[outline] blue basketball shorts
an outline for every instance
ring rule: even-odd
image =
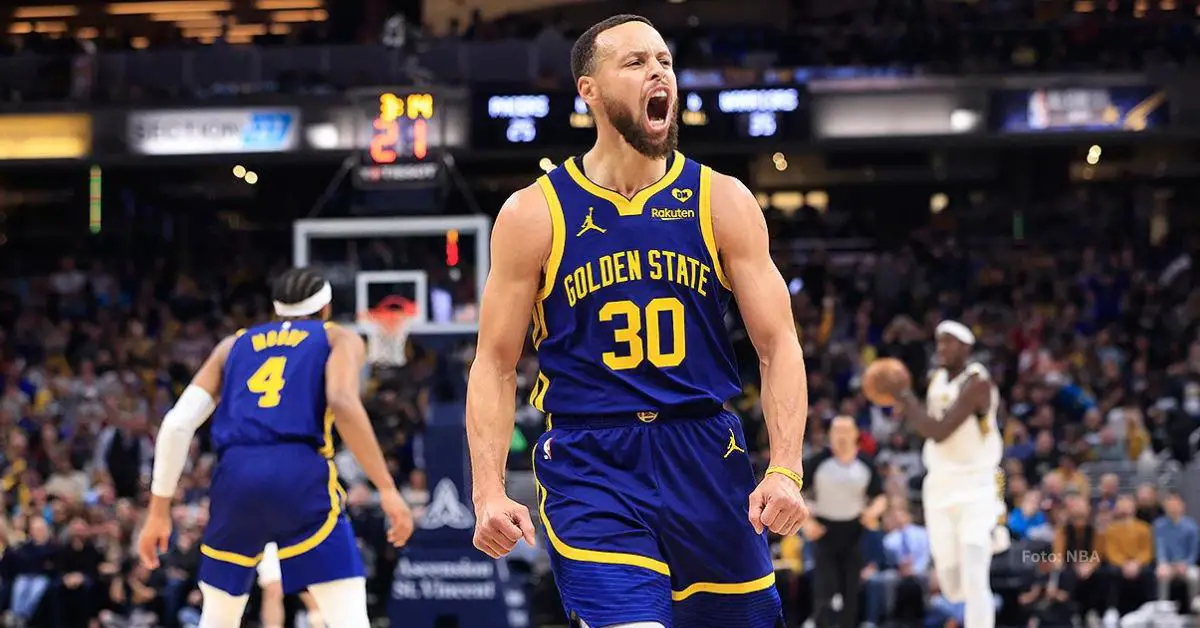
[[[748,518],[749,497],[756,484],[739,418],[725,411],[699,417],[634,416],[578,417],[552,416],[552,427],[539,440],[533,455],[539,507],[549,545],[554,574],[568,618],[595,628],[635,622],[658,622],[669,628],[776,628],[784,625],[766,536],[755,532]]]
[[[274,542],[278,545],[283,590],[287,593],[300,592],[310,585],[365,575],[353,531],[344,512],[344,495],[333,464],[307,444],[288,444],[231,448],[222,454],[215,471],[210,491],[210,516],[201,547],[200,581],[236,596],[248,593],[266,544]]]

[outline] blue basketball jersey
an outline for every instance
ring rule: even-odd
[[[530,402],[545,413],[602,414],[663,410],[694,404],[722,404],[742,389],[723,317],[731,295],[713,239],[710,199],[711,169],[675,153],[669,160],[666,176],[630,199],[590,181],[581,169],[581,159],[572,158],[537,181],[550,209],[553,228],[552,252],[546,264],[544,283],[534,310],[533,339],[541,369]]]
[[[215,412],[211,428],[214,448],[219,453],[232,446],[309,443],[327,457],[332,456],[332,414],[327,408],[325,393],[325,373],[330,347],[323,320],[273,321],[239,332],[226,361],[221,399]]]

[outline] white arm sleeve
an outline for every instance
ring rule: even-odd
[[[192,438],[196,430],[208,419],[215,407],[214,401],[207,391],[195,385],[188,385],[174,406],[165,416],[159,430],[156,443],[151,491],[156,497],[173,498],[181,474],[185,465]]]

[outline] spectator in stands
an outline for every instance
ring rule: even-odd
[[[1042,508],[1048,515],[1055,510],[1065,505],[1065,500],[1067,493],[1062,476],[1057,474],[1048,474],[1042,480],[1040,489],[1043,497],[1043,503]]]
[[[1065,453],[1059,456],[1059,467],[1047,474],[1047,478],[1055,477],[1059,478],[1065,490],[1081,495],[1085,499],[1089,498],[1091,491],[1090,482],[1087,477],[1078,467],[1079,461],[1076,455]]]
[[[1164,510],[1161,505],[1159,500],[1157,487],[1149,483],[1145,483],[1138,486],[1135,493],[1136,501],[1136,514],[1137,518],[1149,524],[1153,524],[1164,514]]]
[[[1030,489],[1017,461],[1010,459],[1014,463],[1010,466],[1006,466],[1005,469],[1009,469],[1016,468],[1015,472],[1009,470],[1005,483],[1005,492],[1004,499],[1005,506],[1009,508],[1018,507],[1025,495]]]
[[[1104,531],[1100,547],[1109,582],[1109,610],[1114,608],[1121,614],[1131,612],[1152,598],[1154,589],[1152,565],[1155,549],[1150,525],[1136,518],[1134,500],[1128,496],[1123,496],[1117,501],[1112,522]]]
[[[106,626],[155,625],[157,618],[162,617],[162,600],[159,595],[159,588],[163,585],[157,572],[152,572],[131,559],[124,567],[122,574],[113,578],[110,584],[108,608],[100,614],[101,622]]]
[[[1106,513],[1114,509],[1119,495],[1119,477],[1114,473],[1105,473],[1100,479],[1098,486],[1098,491],[1093,500],[1093,507],[1096,512],[1102,512]]]
[[[163,613],[166,618],[176,618],[185,604],[187,597],[193,592],[198,592],[198,570],[200,562],[200,533],[191,522],[186,521],[178,528],[173,545],[161,559],[161,586]]]
[[[1041,508],[1042,497],[1040,491],[1032,490],[1025,493],[1022,497],[1019,505],[1010,512],[1007,523],[1014,540],[1022,540],[1034,538],[1048,539],[1053,537],[1053,532],[1050,528],[1048,518]]]
[[[1035,444],[1031,441],[1027,427],[1020,420],[1008,421],[1005,427],[1005,446],[1004,457],[1015,459],[1023,463],[1031,458],[1035,452]]]
[[[1057,527],[1052,549],[1054,561],[1061,572],[1060,587],[1074,592],[1082,614],[1107,608],[1104,599],[1109,593],[1104,588],[1103,573],[1098,569],[1101,565],[1099,556],[1100,536],[1090,517],[1090,507],[1088,501],[1079,495],[1072,495],[1065,500],[1065,521]]]
[[[913,523],[907,503],[895,503],[889,510],[887,517],[890,530],[883,539],[883,547],[886,555],[885,566],[867,589],[868,606],[882,604],[886,616],[902,622],[918,620],[925,614],[924,592],[928,585],[931,558],[928,535],[924,527]]]
[[[1064,576],[1064,572],[1056,569],[1053,561],[1043,561],[1038,563],[1027,584],[1017,598],[1021,618],[1028,626],[1070,626],[1076,611],[1077,605],[1073,595],[1075,591],[1071,588],[1075,583],[1074,579]]]
[[[1048,430],[1044,430],[1037,433],[1032,455],[1025,459],[1025,475],[1029,482],[1036,484],[1041,483],[1043,477],[1051,472],[1058,459],[1058,455],[1055,449],[1055,442],[1053,434]]]
[[[65,626],[85,626],[96,614],[96,589],[98,584],[101,555],[89,538],[88,526],[84,519],[77,517],[70,522],[65,535],[66,542],[57,558],[56,572],[61,574],[61,588],[59,594],[60,619]]]
[[[1157,567],[1156,572],[1158,584],[1158,599],[1165,600],[1169,598],[1171,586],[1178,584],[1186,584],[1186,595],[1185,599],[1188,604],[1197,596],[1200,583],[1200,529],[1192,518],[1185,515],[1185,505],[1181,495],[1172,492],[1164,501],[1165,514],[1154,522],[1153,532]]]
[[[1103,462],[1114,462],[1125,461],[1129,459],[1129,453],[1125,443],[1120,442],[1111,428],[1105,427],[1100,430],[1098,434],[1097,443],[1094,448],[1094,459]]]
[[[139,495],[142,479],[149,477],[152,466],[154,445],[149,436],[147,420],[143,410],[132,411],[121,409],[116,411],[119,418],[101,432],[97,445],[95,464],[96,468],[109,474],[113,479],[114,486],[118,497],[131,498]]]
[[[51,529],[45,519],[35,516],[28,520],[28,540],[14,549],[11,556],[11,566],[8,571],[12,580],[11,615],[18,623],[29,623],[38,611],[56,573],[55,560],[59,550],[51,537]]]
[[[883,542],[885,533],[891,529],[886,516],[882,518],[880,529],[868,529],[864,531],[861,546],[863,561],[864,565],[861,572],[861,585],[866,606],[863,610],[868,625],[877,625],[884,618],[889,616],[884,605],[882,591],[878,590],[883,580],[883,574],[887,567],[887,558]],[[877,608],[871,608],[874,602]]]

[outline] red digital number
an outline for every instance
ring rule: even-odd
[[[394,163],[397,158],[397,145],[400,138],[398,122],[376,118],[373,123],[375,131],[371,140],[369,152],[374,163],[381,164],[387,164]]]
[[[413,122],[413,154],[415,158],[421,160],[425,159],[428,153],[428,124],[426,120],[422,119],[418,119]]]

